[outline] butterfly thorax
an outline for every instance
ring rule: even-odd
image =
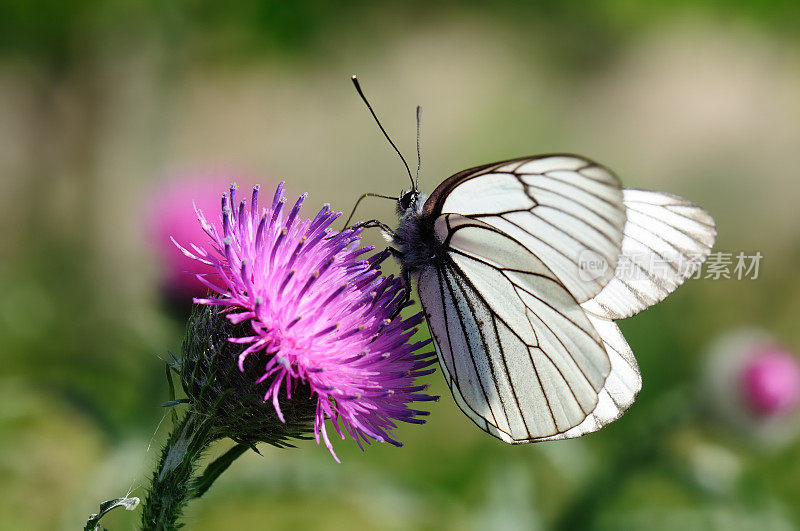
[[[400,217],[399,225],[392,238],[392,242],[399,253],[399,259],[404,269],[411,273],[418,271],[432,262],[441,251],[441,245],[435,237],[433,219],[424,213],[424,206],[427,195],[416,193],[413,201],[405,209],[403,203],[398,203],[398,213]]]

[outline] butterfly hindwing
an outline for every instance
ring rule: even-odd
[[[560,303],[546,302],[527,292],[502,275],[491,282],[466,282],[467,275],[481,275],[478,269],[489,267],[466,259],[454,266],[444,265],[427,267],[418,276],[418,287],[445,377],[459,406],[481,428],[507,442],[521,443],[558,435],[581,423],[596,407],[598,394],[610,369],[610,363],[599,337],[585,316],[576,323],[568,317],[558,314]],[[552,279],[541,278],[540,282],[550,290],[561,291],[563,300],[571,296]],[[517,314],[509,311],[497,311],[500,305],[494,301],[503,301],[525,308]]]
[[[641,388],[642,382],[640,370],[631,350],[618,327],[613,321],[590,314],[587,314],[594,327],[601,336],[611,364],[611,370],[599,395],[596,407],[587,418],[578,425],[560,434],[539,440],[552,440],[578,437],[598,430],[604,426],[617,419],[632,405]]]

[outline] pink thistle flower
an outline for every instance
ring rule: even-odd
[[[324,422],[329,418],[341,439],[348,433],[359,445],[375,440],[401,446],[391,435],[396,422],[425,423],[420,417],[429,413],[408,407],[411,402],[437,399],[421,392],[428,386],[415,385],[414,378],[434,372],[434,352],[416,353],[431,341],[408,343],[422,320],[421,312],[405,320],[398,316],[404,287],[398,278],[381,276],[379,265],[389,254],[385,252],[363,258],[373,247],[359,248],[360,230],[347,229],[339,233],[328,227],[340,216],[325,205],[315,218],[300,220],[300,209],[304,194],[287,213],[282,182],[268,208],[258,209],[258,186],[254,189],[249,211],[244,200],[237,204],[235,184],[222,199],[221,230],[207,221],[202,212],[197,210],[201,226],[212,241],[210,249],[193,244],[190,250],[177,244],[186,256],[212,268],[216,274],[198,273],[197,278],[215,294],[194,299],[195,303],[222,306],[232,324],[248,321],[253,334],[228,340],[246,346],[238,356],[238,369],[243,372],[245,359],[257,355],[263,364],[263,374],[254,384],[269,383],[264,400],[271,400],[280,421],[285,421],[278,399],[283,393],[288,400],[300,385],[307,386],[316,398],[314,429],[317,444],[322,439],[337,461]]]

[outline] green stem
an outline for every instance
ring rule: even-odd
[[[190,409],[175,426],[163,449],[158,466],[153,474],[152,483],[142,508],[142,529],[162,531],[179,529],[178,521],[187,503],[197,495],[193,481],[198,461],[208,447],[216,438],[204,416]]]

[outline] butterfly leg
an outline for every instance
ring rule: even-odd
[[[391,318],[394,319],[405,308],[411,304],[412,286],[410,272],[407,268],[403,267],[401,271],[400,277],[403,284],[403,289],[402,298]],[[387,251],[401,263],[402,253],[401,251],[393,247],[387,247]]]
[[[385,233],[394,239],[396,236],[396,232],[392,228],[385,224],[377,220],[370,220],[368,221],[360,222],[349,227],[344,227],[346,228],[342,230],[349,230],[347,229],[355,230],[363,228],[379,228]],[[335,231],[330,235],[325,238],[327,239],[334,238],[336,235]]]
[[[356,202],[344,224],[344,228],[347,228],[355,213],[358,207],[362,200],[369,197],[374,197],[393,200],[393,201],[397,201],[396,197],[380,194],[368,192],[361,195]]]
[[[367,221],[361,222],[350,227],[351,229],[368,228],[379,228],[385,233],[393,238],[396,238],[396,232],[392,228],[378,220],[371,220]]]

